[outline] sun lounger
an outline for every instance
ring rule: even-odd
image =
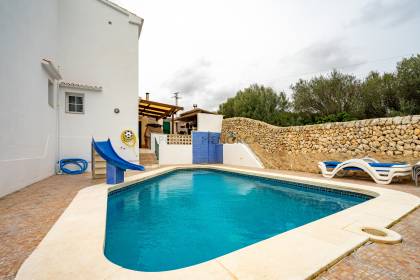
[[[420,162],[419,162],[415,164],[412,169],[412,177],[415,182],[416,186],[418,186],[418,184],[420,173]]]
[[[391,183],[392,179],[396,177],[406,176],[410,175],[412,171],[412,167],[408,164],[402,163],[385,163],[379,162],[372,158],[364,158],[360,159],[351,159],[343,162],[333,161],[329,161],[319,162],[318,165],[321,170],[323,176],[329,178],[334,177],[338,172],[343,171],[363,171],[370,175],[375,182],[379,184],[387,184]]]

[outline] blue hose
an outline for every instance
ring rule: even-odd
[[[63,159],[59,161],[60,170],[64,173],[73,175],[77,174],[81,174],[85,172],[88,166],[88,162],[86,160],[78,158],[69,158],[67,159]],[[75,170],[71,170],[65,167],[65,166],[69,164],[71,164],[79,167],[79,169]]]

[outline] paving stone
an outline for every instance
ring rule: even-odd
[[[391,245],[374,243],[368,242],[349,256],[345,258],[316,278],[321,280],[346,279],[378,279],[403,280],[420,279],[420,242],[418,237],[420,232],[420,209],[417,209],[392,227],[390,228],[403,236],[403,242],[398,244]]]
[[[92,185],[102,183],[103,179],[92,180],[89,173],[80,175],[61,175],[53,176],[15,192],[0,199],[0,280],[10,280],[14,278],[20,266],[36,247],[72,200],[78,191],[83,188]],[[368,243],[357,250],[317,277],[317,279],[372,279],[391,280],[420,279],[420,238],[418,238],[420,231],[420,209],[417,209],[391,228],[403,236],[403,243],[391,245]],[[416,188],[413,184],[400,184],[385,186],[389,188],[407,192],[420,196],[420,188]],[[269,172],[279,172],[286,174],[315,178],[321,178],[321,175],[299,172],[271,170]],[[378,186],[367,179],[340,178],[335,180],[345,182],[366,184]],[[136,172],[129,172],[128,175],[136,174]]]

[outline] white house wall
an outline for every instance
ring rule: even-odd
[[[58,5],[58,0],[29,1],[17,0],[0,1],[0,33],[1,37],[0,50],[0,132],[0,197],[17,190],[27,185],[54,174],[56,149],[56,111],[48,105],[48,75],[41,65],[41,59],[46,58],[57,63]]]
[[[198,113],[197,116],[197,125],[198,123],[197,131],[208,132],[221,132],[222,126],[223,116],[221,115],[212,114]]]
[[[236,143],[234,144],[223,144],[223,162],[224,164],[240,166],[258,168],[263,168],[263,165],[257,157],[247,145],[240,143]]]
[[[153,133],[151,136],[152,141],[151,146],[154,152],[156,148],[154,143],[156,139],[159,145],[159,165],[182,164],[192,164],[192,145],[172,145],[174,144],[168,145],[167,142],[167,134],[157,134]]]
[[[122,144],[119,134],[125,129],[131,129],[137,133],[138,127],[138,26],[128,23],[128,16],[96,0],[73,0],[71,1],[60,1],[60,8],[59,58],[61,65],[60,70],[65,81],[97,86],[102,86],[102,92],[95,92],[65,88],[60,89],[60,113],[61,157],[80,157],[90,161],[90,144],[92,136],[99,140],[105,140],[109,137],[118,153],[124,158],[133,161],[138,161],[138,145],[134,148],[129,148]],[[65,112],[65,92],[75,92],[84,93],[85,99],[85,114],[70,114]],[[115,108],[119,109],[121,113],[114,113]]]
[[[160,144],[159,147],[159,165],[178,164],[192,164],[192,145],[174,145]]]
[[[139,26],[129,22],[142,22],[139,18],[120,11],[99,0],[2,0],[0,4],[0,105],[0,197],[54,174],[57,160],[64,157],[80,157],[90,160],[90,142],[92,136],[100,140],[111,138],[118,153],[123,157],[133,161],[137,160],[138,148],[125,150],[120,140],[120,132],[125,129],[131,129],[137,132],[138,126],[138,44]],[[64,81],[103,87],[102,92],[94,92],[60,88],[56,87],[59,82],[54,82],[54,109],[48,105],[48,79],[51,78],[41,64],[42,59],[48,59],[57,67]],[[85,115],[65,114],[64,95],[66,91],[84,93],[86,100]],[[120,108],[120,114],[114,114],[114,108]],[[59,142],[57,126],[61,135]]]
[[[161,143],[162,145],[167,144],[167,134],[153,133],[151,133],[151,145],[150,145],[152,153],[153,152],[155,152],[156,147],[155,143],[157,142],[160,146]]]

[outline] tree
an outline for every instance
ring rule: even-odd
[[[399,111],[403,114],[415,114],[420,113],[420,55],[418,54],[409,58],[405,58],[397,64],[396,81],[397,91],[397,95],[399,102]]]
[[[219,109],[218,111],[219,113],[224,115],[225,118],[235,117],[234,104],[235,100],[232,96],[232,98],[228,98],[226,102],[219,105]]]
[[[395,95],[395,78],[393,74],[386,73],[382,75],[377,72],[371,72],[364,80],[361,86],[362,95],[363,117],[370,118],[387,116],[392,108],[394,110],[398,108],[398,101]]]
[[[290,106],[289,102],[285,93],[283,92],[277,93],[271,88],[254,84],[249,87],[242,90],[238,91],[235,97],[230,98],[224,103],[219,106],[219,113],[224,115],[226,117],[246,117],[270,123],[275,123],[277,119],[277,114],[286,111]]]
[[[292,103],[288,100],[284,92],[277,93],[271,88],[255,84],[238,92],[235,97],[229,99],[219,107],[219,112],[228,117],[235,117],[239,116],[251,118],[282,126],[297,125],[303,125],[317,123],[346,121],[364,118],[371,118],[400,115],[420,114],[420,54],[409,58],[405,58],[398,62],[395,73],[385,73],[371,72],[362,82],[353,75],[344,74],[334,70],[326,76],[321,75],[308,80],[301,79],[291,86],[292,92]]]
[[[297,83],[291,86],[293,93],[294,108],[296,112],[298,112],[310,115],[319,115],[321,116],[334,115],[345,112],[355,116],[360,114],[360,101],[361,94],[360,87],[360,83],[355,76],[341,73],[334,69],[327,77],[322,76],[316,77],[308,81],[300,79]]]

